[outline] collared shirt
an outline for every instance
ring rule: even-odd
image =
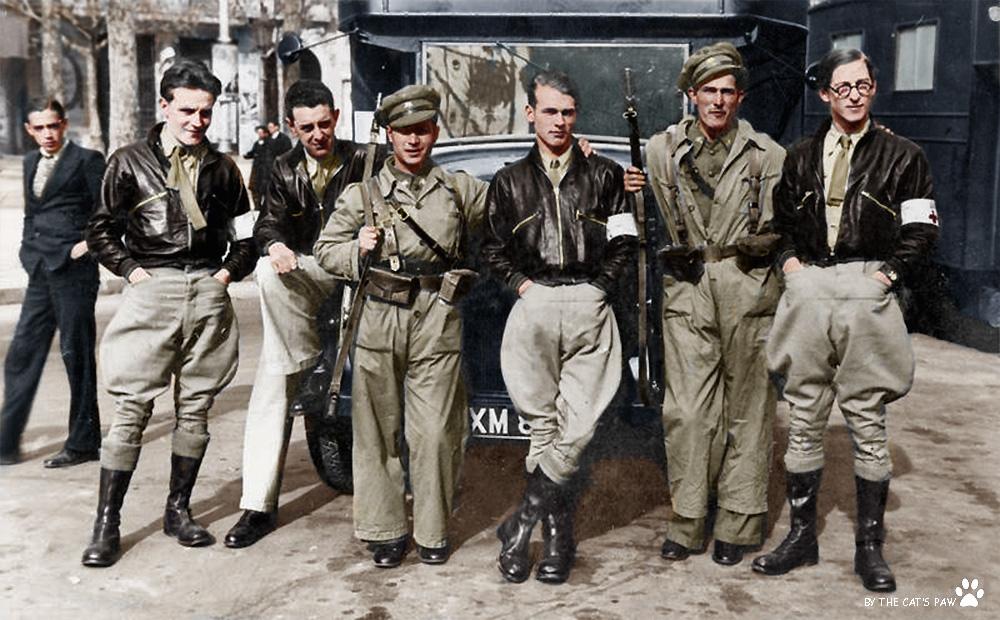
[[[165,156],[169,159],[172,155],[175,148],[181,148],[180,157],[183,168],[190,181],[192,188],[197,188],[197,186],[200,163],[207,149],[207,145],[203,142],[197,145],[191,146],[185,145],[179,142],[168,129],[165,123],[160,135],[162,149]]]
[[[35,197],[41,198],[46,184],[57,164],[60,156],[64,151],[65,140],[54,153],[49,153],[43,149],[39,149],[41,156],[38,162],[32,184],[32,191]]]
[[[846,135],[836,127],[836,123],[831,123],[831,126],[824,138],[823,147],[823,161],[824,189],[825,195],[829,195],[830,191],[830,181],[832,174],[834,165],[839,148],[838,143],[841,136]],[[870,125],[870,118],[858,132],[850,134],[845,134],[851,139],[851,144],[848,150],[848,163],[850,160],[857,143],[868,130]]]
[[[321,160],[312,157],[307,151],[303,151],[305,156],[302,162],[303,167],[311,181],[315,192],[318,198],[322,201],[323,195],[330,179],[333,178],[342,166],[342,162],[333,151]]]
[[[824,193],[828,198],[831,193],[831,184],[836,160],[841,148],[839,144],[842,137],[846,136],[850,141],[847,153],[848,171],[844,178],[845,190],[850,178],[850,161],[857,143],[868,130],[871,121],[867,119],[861,130],[855,133],[845,134],[833,123],[824,138],[823,154]],[[825,208],[827,225],[827,241],[830,253],[833,254],[839,235],[840,223],[842,216],[842,204],[833,204],[827,199]]]
[[[714,198],[714,191],[717,187],[724,166],[737,135],[737,124],[735,123],[715,140],[708,139],[701,130],[698,122],[692,122],[688,128],[687,137],[692,143],[690,163],[694,166],[695,171],[685,169],[686,175],[690,182],[690,188],[701,213],[703,219],[706,223],[710,221]],[[695,179],[695,172],[711,190],[711,194],[707,194],[701,186]]]
[[[572,147],[559,156],[554,158],[545,153],[540,151],[541,158],[547,174],[554,188],[558,188],[568,169],[568,166],[572,156]]]
[[[415,175],[400,169],[394,165],[387,166],[393,177],[401,186],[406,187],[415,196],[419,193],[426,181],[429,174],[433,168],[430,158],[424,164],[421,170]]]

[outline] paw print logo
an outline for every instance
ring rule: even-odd
[[[971,584],[967,578],[963,578],[961,586],[954,589],[957,596],[961,596],[960,607],[978,607],[979,599],[982,599],[984,595],[984,590],[980,588],[978,579],[972,579]]]

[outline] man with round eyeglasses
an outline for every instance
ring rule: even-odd
[[[888,446],[886,405],[908,393],[914,376],[914,359],[903,315],[892,291],[903,279],[915,277],[918,266],[929,257],[939,232],[928,161],[919,146],[876,125],[869,114],[877,88],[874,66],[861,51],[840,48],[827,53],[807,74],[831,113],[815,134],[799,142],[788,153],[774,198],[776,230],[783,235],[777,265],[784,273],[786,289],[779,304],[767,345],[768,367],[785,381],[784,396],[790,406],[788,447],[784,458],[791,522],[789,534],[773,552],[754,559],[754,571],[773,576],[819,561],[816,527],[817,498],[824,461],[823,435],[835,397],[845,418],[853,443],[857,509],[855,568],[866,590],[894,591],[897,583],[881,552],[885,538],[884,517],[892,466]]]

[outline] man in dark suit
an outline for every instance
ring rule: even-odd
[[[52,98],[43,98],[30,102],[25,127],[40,148],[25,156],[23,166],[25,217],[19,257],[30,278],[20,316],[5,362],[4,400],[0,420],[0,464],[8,465],[20,462],[20,438],[27,422],[54,332],[60,331],[60,347],[70,386],[69,434],[62,450],[43,464],[48,468],[64,467],[98,459],[101,438],[96,390],[95,331],[94,307],[99,286],[98,267],[90,255],[82,233],[98,198],[105,165],[103,155],[65,140],[67,122],[63,106]]]
[[[275,156],[271,147],[273,142],[265,125],[259,125],[255,128],[258,138],[248,152],[244,154],[244,158],[253,160],[249,181],[247,186],[253,196],[255,208],[260,209],[262,199],[266,192]]]
[[[274,120],[268,122],[267,126],[268,130],[271,135],[271,154],[273,158],[277,158],[278,156],[291,150],[292,148],[292,143],[289,137],[280,131],[280,125]]]

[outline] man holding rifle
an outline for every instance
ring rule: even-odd
[[[663,304],[665,387],[663,418],[672,509],[660,555],[675,562],[702,551],[709,535],[716,539],[712,559],[723,566],[740,563],[745,547],[760,545],[764,531],[772,419],[776,408],[775,390],[769,381],[763,347],[780,293],[779,282],[769,269],[776,236],[768,233],[772,213],[771,196],[785,153],[780,146],[737,116],[748,77],[741,55],[733,45],[722,42],[698,50],[686,61],[677,84],[697,108],[697,117],[688,117],[651,138],[645,150],[653,189],[672,242],[660,255],[664,259]],[[626,174],[626,189],[635,191],[645,186],[643,174],[634,166]],[[710,526],[712,509],[715,513],[714,527]]]
[[[251,545],[276,528],[278,495],[291,427],[288,409],[303,374],[316,362],[322,350],[316,323],[317,312],[332,294],[338,297],[343,287],[336,278],[322,269],[312,255],[313,245],[345,186],[361,180],[365,166],[366,146],[333,137],[339,113],[328,87],[313,79],[294,82],[285,95],[286,120],[299,141],[296,147],[276,160],[263,200],[260,217],[253,233],[262,256],[257,263],[255,274],[260,293],[263,332],[261,356],[249,403],[244,441],[243,490],[240,506],[245,512],[224,538],[227,547],[238,548]],[[384,159],[382,148],[374,158]]]
[[[337,276],[358,281],[364,271],[364,304],[358,324],[352,379],[354,502],[355,535],[368,543],[376,566],[387,569],[400,565],[408,548],[408,528],[400,439],[401,431],[409,448],[409,478],[412,489],[414,536],[420,561],[429,564],[443,564],[449,557],[447,526],[462,460],[468,421],[466,392],[460,375],[461,321],[457,301],[470,284],[471,272],[456,268],[464,257],[469,235],[482,225],[487,185],[464,173],[451,174],[438,167],[429,156],[440,131],[437,122],[441,95],[428,85],[407,86],[386,98],[375,114],[384,127],[394,152],[374,178],[347,188],[315,245],[315,258],[324,269]]]

